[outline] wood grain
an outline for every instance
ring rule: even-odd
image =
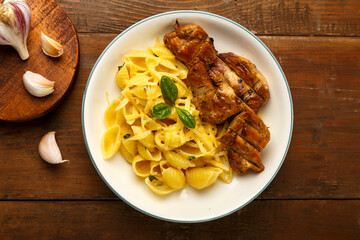
[[[287,156],[285,163],[273,184],[273,188],[269,188],[266,193],[281,194],[280,188],[287,189],[291,192],[301,191],[303,195],[308,195],[307,191],[310,190],[312,197],[343,197],[337,190],[341,189],[347,192],[353,192],[352,197],[360,197],[360,188],[358,184],[351,184],[355,179],[359,179],[358,173],[360,169],[357,163],[360,158],[360,127],[359,123],[360,117],[360,72],[355,70],[360,68],[360,38],[335,38],[299,37],[295,38],[283,37],[262,37],[261,39],[267,44],[281,64],[290,86],[294,107],[294,127],[290,150]],[[278,189],[275,184],[281,181],[285,181],[280,184]]]
[[[307,0],[268,0],[255,1],[249,0],[185,0],[177,1],[147,0],[143,1],[139,0],[131,1],[127,0],[97,1],[59,0],[59,4],[64,8],[74,22],[78,32],[98,32],[119,33],[131,25],[143,19],[156,14],[170,11],[187,9],[205,11],[221,15],[237,22],[257,34],[264,35],[299,35],[338,36],[360,36],[360,1],[354,0],[335,1],[331,0],[323,0],[319,1]]]
[[[0,69],[0,92],[5,93],[0,95],[0,120],[9,121],[23,121],[35,119],[49,112],[61,103],[69,89],[73,81],[79,58],[79,45],[77,35],[75,29],[70,20],[62,9],[54,0],[49,1],[43,0],[39,1],[31,0],[27,0],[28,4],[31,10],[32,16],[30,29],[27,43],[30,56],[26,61],[21,60],[16,51],[11,46],[0,46],[0,60],[1,64]],[[46,78],[55,82],[55,90],[51,95],[40,98],[34,97],[27,92],[22,81],[22,76],[26,71],[30,71],[41,74]],[[41,49],[40,36],[41,32],[58,41],[64,46],[64,54],[58,58],[52,58],[45,55]]]
[[[74,78],[75,82],[62,105],[41,118],[23,123],[0,122],[0,239],[204,239],[360,239],[360,163],[360,80],[360,1],[354,0],[335,1],[331,0],[268,0],[183,0],[177,1],[143,0],[57,0],[58,4],[65,10],[77,29],[81,46],[79,68]],[[242,209],[226,217],[206,223],[188,224],[164,222],[141,213],[117,198],[99,177],[90,160],[84,145],[81,126],[81,102],[88,76],[99,55],[115,36],[136,22],[158,13],[183,9],[190,9],[212,12],[234,20],[257,34],[271,50],[282,66],[290,86],[294,105],[294,131],[289,151],[282,167],[274,180],[258,198]],[[71,160],[70,164],[55,166],[43,162],[38,155],[37,146],[42,135],[54,129],[57,133],[57,139],[64,158]],[[15,51],[7,47],[0,46],[0,64],[4,62],[2,53],[12,54],[15,62],[20,60]],[[42,13],[45,18],[54,8],[44,8]],[[0,86],[4,70],[0,65]],[[67,22],[59,21],[57,26],[61,27]],[[46,0],[37,0],[41,6]],[[0,98],[7,93],[0,91]]]
[[[259,197],[263,199],[299,199],[332,198],[340,199],[359,198],[360,165],[357,163],[360,158],[360,131],[358,122],[360,118],[359,108],[360,102],[360,71],[360,39],[354,38],[310,37],[272,37],[260,37],[267,44],[281,64],[289,82],[293,98],[295,115],[293,137],[287,157],[276,178]],[[81,101],[86,82],[93,65],[105,47],[117,35],[113,34],[79,34],[81,49],[81,59],[76,83],[67,100],[62,106],[44,117],[24,124],[6,123],[0,125],[0,199],[116,199],[116,197],[101,180],[91,163],[84,144],[81,127]],[[60,166],[51,166],[42,161],[37,152],[37,145],[42,135],[51,130],[57,131],[57,138],[64,158],[71,160],[70,164],[64,164]]]
[[[182,240],[193,239],[309,239],[358,239],[360,229],[357,213],[360,209],[360,202],[353,200],[344,201],[330,200],[319,201],[313,200],[304,201],[268,200],[264,201],[256,201],[244,208],[231,215],[215,221],[203,223],[191,224],[174,223],[166,222],[147,216],[133,209],[121,201],[36,201],[0,202],[1,213],[0,218],[1,225],[0,232],[0,239],[119,239],[178,239]]]

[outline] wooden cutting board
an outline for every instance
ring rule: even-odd
[[[7,121],[28,121],[42,116],[58,106],[64,99],[70,88],[74,80],[74,76],[79,62],[79,43],[76,31],[71,21],[61,7],[53,0],[26,0],[31,10],[31,23],[27,43],[30,57],[26,61],[21,60],[16,50],[9,46],[0,46],[0,120]],[[34,97],[28,93],[24,87],[22,77],[26,70],[41,74],[46,78],[55,82],[55,90],[51,95],[40,98]],[[41,32],[61,43],[64,48],[64,52],[62,56],[58,58],[52,58],[44,54],[41,48],[40,39]]]

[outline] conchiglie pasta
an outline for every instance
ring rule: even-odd
[[[134,157],[132,163],[132,167],[134,171],[135,174],[141,177],[146,177],[150,176],[150,171],[151,169],[150,164],[151,166],[151,161],[143,159],[140,155],[138,155]]]
[[[232,172],[225,152],[221,151],[218,140],[224,133],[225,127],[202,122],[193,101],[193,96],[191,91],[184,82],[187,76],[188,70],[184,64],[177,60],[169,49],[157,39],[155,45],[144,50],[133,51],[124,57],[124,63],[119,67],[115,77],[117,84],[121,89],[121,94],[110,103],[104,113],[104,119],[106,130],[103,136],[101,149],[105,158],[111,158],[118,150],[130,165],[135,175],[144,178],[145,183],[153,193],[163,195],[185,188],[188,184],[195,188],[200,189],[210,186],[219,178],[224,182],[229,183],[232,178]],[[170,117],[161,120],[154,118],[151,113],[152,108],[157,104],[165,102],[160,85],[160,80],[165,75],[173,80],[178,90],[178,97],[175,102],[176,106],[187,110],[194,116],[196,123],[195,129],[189,129],[182,123],[174,107],[172,107]]]
[[[150,160],[156,161],[160,161],[162,157],[162,155],[161,151],[156,148],[153,149],[153,151],[151,151],[142,144],[139,141],[137,144],[137,150],[140,155],[144,158]]]
[[[150,177],[145,178],[145,182],[152,191],[157,194],[162,195],[168,194],[174,191],[175,189],[172,188],[165,184],[160,176],[155,176],[156,179],[152,178],[150,178],[154,176],[150,176]]]
[[[146,71],[146,61],[145,63],[147,56],[148,58],[148,53],[145,51],[134,51],[136,52],[132,52],[127,58],[126,56],[126,60],[132,63],[135,69],[135,71]]]
[[[166,59],[162,58],[159,58],[159,62],[158,60],[159,65],[160,65],[169,69],[177,71],[175,70],[177,70],[175,65],[170,61]]]
[[[175,57],[169,49],[168,49],[164,46],[158,46],[160,47],[155,47],[149,48],[155,55],[164,59],[173,60],[175,59]]]
[[[181,189],[185,187],[186,186],[186,182],[184,173],[180,170],[175,168],[169,167],[170,168],[163,169],[162,172],[163,179],[166,184],[170,187],[174,189]]]
[[[213,167],[204,167],[202,168],[192,168],[187,170],[185,176],[186,174],[186,180],[188,184],[197,189],[201,189],[209,186],[215,183],[215,182],[222,171],[221,169]]]
[[[126,160],[127,162],[132,163],[133,159],[134,156],[123,146],[125,145],[120,145],[119,147],[119,151]]]
[[[128,139],[124,139],[124,138],[123,136],[122,141],[123,144],[122,144],[129,153],[133,156],[135,156],[137,152],[137,141],[132,140]]]
[[[164,151],[164,155],[167,162],[172,166],[178,169],[186,169],[190,167],[194,167],[196,165],[188,159],[183,156],[182,155],[172,151]]]
[[[154,176],[156,175],[160,175],[161,174],[160,161],[151,161],[150,166],[150,174]]]
[[[102,151],[104,159],[107,159],[112,157],[118,150],[121,143],[120,137],[121,133],[120,128],[118,125],[113,125],[112,127],[108,128],[104,134],[103,133],[102,144]]]

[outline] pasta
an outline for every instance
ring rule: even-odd
[[[197,189],[205,188],[215,183],[218,178],[227,183],[232,180],[232,171],[227,159],[227,154],[219,148],[220,143],[216,140],[224,133],[224,127],[202,122],[199,117],[199,113],[191,101],[193,97],[191,92],[183,81],[186,77],[188,69],[166,48],[164,44],[156,40],[155,46],[132,52],[125,56],[124,63],[118,70],[116,74],[117,85],[122,89],[121,95],[114,99],[109,104],[104,114],[104,121],[107,129],[102,138],[102,148],[104,159],[110,159],[118,150],[130,164],[135,174],[144,179],[146,185],[156,194],[168,194],[176,190],[185,188],[188,184]],[[195,118],[196,127],[192,129],[184,126],[173,106],[170,116],[162,120],[153,117],[150,112],[156,104],[165,102],[160,87],[160,80],[162,76],[167,76],[173,80],[178,90],[178,97],[175,102],[175,106],[185,109]]]
[[[107,129],[103,136],[102,145],[102,149],[103,157],[106,159],[112,157],[118,150],[121,143],[121,137],[120,133],[121,133],[119,125],[116,124]]]

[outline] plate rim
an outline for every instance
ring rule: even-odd
[[[175,11],[171,11],[165,12],[148,17],[130,26],[115,37],[106,47],[100,55],[94,65],[89,75],[84,91],[82,102],[81,117],[82,131],[85,145],[89,156],[97,172],[101,178],[114,194],[131,207],[142,213],[160,220],[178,223],[198,223],[211,221],[225,217],[241,209],[246,206],[260,195],[274,179],[281,167],[285,159],[291,142],[293,129],[294,118],[292,97],[289,85],[286,77],[278,61],[266,45],[255,35],[249,30],[238,23],[223,16],[208,12],[193,10],[179,10]],[[129,31],[139,25],[152,19],[168,15],[178,14],[181,13],[186,13],[206,15],[224,20],[244,30],[248,33],[263,46],[275,62],[279,69],[283,77],[287,89],[290,102],[291,114],[290,131],[287,145],[284,154],[280,163],[273,175],[261,190],[245,203],[231,211],[225,213],[215,217],[197,220],[179,220],[158,216],[142,209],[129,202],[114,189],[106,180],[98,168],[94,160],[89,147],[85,131],[85,123],[84,112],[86,96],[90,81],[96,68],[103,56],[114,43],[121,37]]]

